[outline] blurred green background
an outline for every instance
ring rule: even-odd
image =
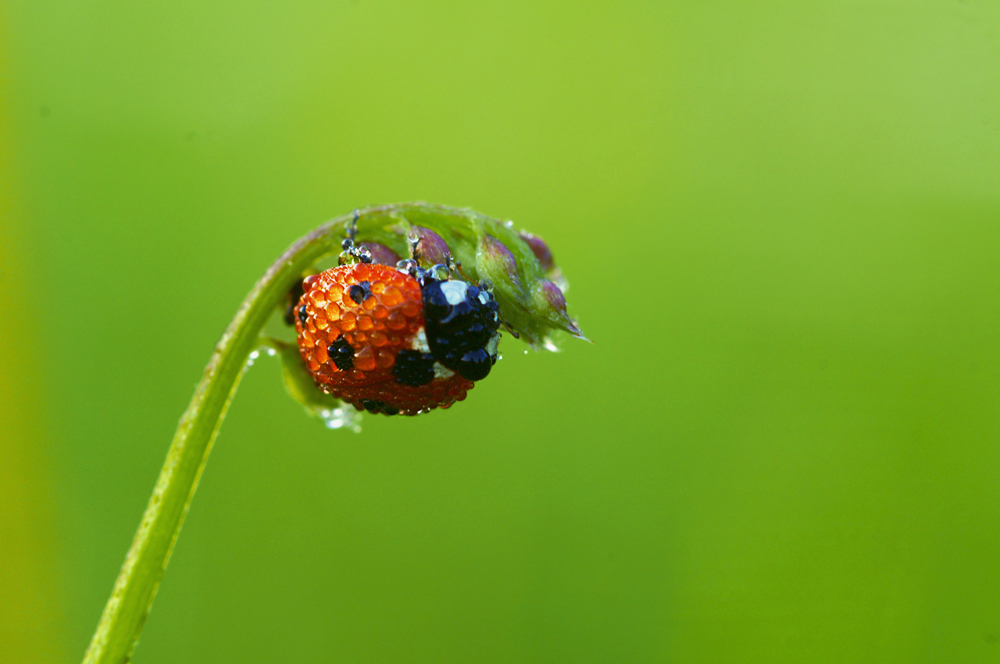
[[[563,338],[561,354],[530,353],[508,336],[495,372],[454,409],[412,419],[365,417],[362,434],[327,431],[284,394],[277,362],[261,360],[247,375],[223,427],[134,660],[142,662],[999,662],[1000,634],[1000,6],[993,2],[642,3],[556,2],[161,2],[4,0],[0,16],[0,662],[58,662],[82,657],[149,496],[176,425],[217,339],[258,276],[293,240],[329,218],[366,204],[418,199],[474,208],[545,236],[572,285],[568,302],[594,345]]]

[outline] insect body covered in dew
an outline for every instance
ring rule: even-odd
[[[413,260],[403,260],[395,266],[366,262],[337,266],[303,280],[303,293],[297,303],[294,318],[300,353],[312,377],[324,392],[352,404],[355,408],[377,413],[414,415],[462,401],[475,382],[486,377],[497,359],[500,320],[498,306],[489,290],[451,277],[449,269],[440,264],[426,271]]]

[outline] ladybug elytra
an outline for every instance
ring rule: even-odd
[[[367,262],[338,266],[302,280],[303,293],[294,308],[294,320],[301,356],[317,385],[325,392],[352,404],[355,408],[377,413],[414,415],[436,408],[445,408],[464,399],[476,381],[486,378],[497,358],[500,319],[498,305],[489,290],[451,277],[443,264],[426,271],[410,259],[393,266]]]

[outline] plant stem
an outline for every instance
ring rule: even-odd
[[[346,215],[329,222],[294,244],[269,268],[250,293],[218,343],[188,408],[181,420],[151,498],[84,659],[84,664],[120,664],[129,661],[150,608],[222,420],[242,375],[249,355],[257,345],[260,333],[273,312],[303,273],[324,257],[339,251],[345,225],[353,215]],[[435,214],[459,212],[451,209],[421,204],[404,204],[367,209],[360,213],[366,217],[390,217],[407,209],[423,209]]]
[[[85,657],[84,664],[122,664],[130,660],[225,412],[235,392],[249,356],[261,340],[259,335],[272,314],[303,274],[324,257],[339,252],[348,222],[357,219],[359,235],[403,250],[408,244],[407,233],[411,223],[428,227],[444,236],[456,257],[465,263],[465,273],[478,282],[480,267],[489,278],[491,265],[506,265],[503,254],[493,261],[480,250],[488,231],[491,243],[501,241],[515,250],[521,273],[515,290],[505,285],[506,272],[498,272],[494,293],[509,322],[516,315],[522,339],[539,340],[548,329],[564,329],[579,336],[579,330],[566,314],[564,303],[560,310],[538,305],[520,287],[521,280],[530,277],[531,284],[557,286],[541,279],[542,270],[531,248],[506,224],[469,210],[416,202],[368,208],[328,222],[290,247],[258,281],[218,343],[189,406],[181,420],[151,498]]]

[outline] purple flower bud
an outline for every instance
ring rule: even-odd
[[[555,267],[552,253],[547,244],[542,238],[527,232],[522,232],[518,235],[532,250],[539,262],[544,272],[548,273]]]
[[[430,229],[413,225],[411,235],[411,242],[414,242],[414,257],[418,259],[421,264],[433,265],[438,264],[447,264],[447,258],[451,253],[447,244],[440,236]]]
[[[515,258],[512,252],[500,241],[489,235],[485,235],[480,245],[480,250],[482,254],[482,264],[487,277],[494,280],[498,278],[506,280],[515,288],[517,292],[521,292],[522,288]]]
[[[373,263],[387,265],[395,265],[400,259],[399,255],[391,249],[385,245],[373,242],[361,242],[360,246],[368,250],[371,254]]]
[[[564,294],[557,284],[547,280],[541,280],[535,288],[534,304],[550,318],[558,322],[560,327],[580,338],[584,338],[582,332],[574,320],[568,316]]]

